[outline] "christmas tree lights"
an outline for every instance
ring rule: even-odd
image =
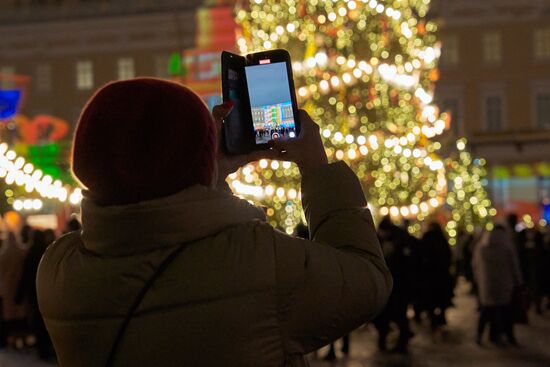
[[[293,59],[293,69],[299,104],[309,112],[321,126],[321,132],[330,161],[345,160],[360,178],[369,197],[370,204],[379,214],[423,220],[444,205],[451,207],[452,218],[447,228],[450,236],[454,227],[463,225],[470,230],[471,226],[482,224],[494,213],[482,184],[484,170],[465,158],[467,152],[463,149],[456,160],[441,157],[442,144],[432,139],[443,133],[449,124],[449,117],[433,103],[434,85],[438,78],[437,62],[440,55],[440,46],[436,37],[437,25],[425,19],[430,0],[389,1],[319,0],[254,0],[237,4],[236,19],[242,30],[236,42],[242,54],[268,49],[284,48],[290,51]],[[266,206],[270,223],[290,232],[302,218],[300,211],[299,171],[292,163],[264,160],[255,165],[249,165],[230,178],[230,184],[237,193],[255,202]],[[463,180],[468,190],[457,187],[457,177]]]
[[[456,150],[452,157],[447,159],[449,187],[449,191],[446,200],[446,206],[448,207],[449,219],[446,224],[447,233],[449,234],[449,240],[451,244],[455,244],[457,235],[460,230],[472,233],[476,227],[490,229],[492,228],[491,218],[495,216],[498,212],[493,207],[484,188],[486,184],[486,178],[485,160],[472,157],[472,156],[467,150],[467,140],[463,138],[456,141]]]

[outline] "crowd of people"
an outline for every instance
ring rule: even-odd
[[[36,277],[39,263],[46,249],[56,239],[56,233],[51,229],[34,228],[27,224],[23,224],[20,217],[14,212],[7,212],[0,220],[1,227],[0,264],[0,348],[11,347],[18,349],[28,347],[35,347],[41,360],[50,361],[55,359],[55,353],[38,306],[36,283]],[[80,224],[76,218],[71,218],[67,223],[63,233],[71,232],[80,229]]]
[[[496,223],[491,231],[471,233],[459,231],[456,246],[450,246],[441,226],[436,222],[429,223],[422,235],[414,236],[408,232],[409,223],[405,219],[401,226],[394,224],[389,217],[383,218],[378,227],[378,234],[387,264],[392,274],[394,283],[392,293],[386,307],[373,321],[378,334],[378,347],[380,351],[407,353],[408,342],[415,335],[411,328],[411,322],[419,323],[427,318],[432,332],[446,331],[446,310],[453,306],[454,289],[460,276],[471,284],[471,292],[477,297],[479,316],[475,339],[476,344],[483,345],[485,329],[489,326],[489,341],[499,347],[518,346],[514,331],[514,323],[528,323],[528,311],[532,308],[539,314],[550,308],[550,231],[548,227],[539,228],[519,223],[516,214],[510,214],[506,219]],[[388,349],[387,338],[392,324],[398,329],[399,334],[394,345]],[[343,338],[342,353],[349,354],[349,335]],[[334,344],[332,343],[325,360],[336,360]]]
[[[278,125],[271,128],[267,127],[263,129],[256,130],[256,141],[268,141],[273,139],[289,137],[292,138],[296,136],[295,128],[291,126],[282,125]]]

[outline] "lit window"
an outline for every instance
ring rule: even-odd
[[[119,80],[123,80],[130,79],[135,77],[135,71],[134,60],[131,58],[122,58],[118,60],[118,78]]]
[[[485,119],[487,131],[496,132],[502,130],[503,124],[502,104],[502,100],[500,96],[491,95],[485,97]]]
[[[88,90],[93,88],[94,82],[93,70],[93,66],[91,61],[79,61],[76,66],[77,88],[80,90]]]
[[[500,64],[502,56],[501,53],[501,38],[500,33],[494,32],[484,34],[482,39],[483,57],[484,62],[490,64]]]
[[[449,65],[447,66],[457,65],[459,61],[459,52],[458,48],[459,44],[457,36],[447,36],[443,38],[441,54],[441,61],[443,65]]]
[[[14,85],[15,68],[11,66],[4,66],[0,67],[0,88],[3,89],[11,89],[15,86]]]
[[[536,95],[536,113],[537,123],[538,127],[545,129],[550,129],[550,92],[548,93],[540,93]]]
[[[550,60],[550,28],[546,29],[540,29],[535,31],[534,38],[534,53],[535,59],[540,60]]]
[[[155,68],[154,75],[159,78],[168,78],[169,76],[169,71],[170,55],[159,55],[155,57]]]
[[[36,68],[36,87],[38,91],[46,92],[51,90],[52,81],[51,78],[51,69],[50,65],[46,64],[39,64]]]

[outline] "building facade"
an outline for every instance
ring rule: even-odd
[[[200,0],[41,0],[0,1],[0,89],[13,88],[13,75],[29,78],[24,87],[25,98],[20,112],[28,116],[43,114],[53,115],[68,121],[74,125],[85,102],[98,87],[110,81],[142,76],[169,77],[168,68],[170,56],[195,45],[195,9],[204,2]]]
[[[451,135],[466,136],[475,155],[486,158],[490,171],[489,191],[500,213],[515,212],[537,218],[543,217],[544,205],[550,205],[550,0],[434,0],[431,16],[439,22],[439,36],[442,42],[442,52],[440,62],[440,79],[435,90],[438,105],[452,114]]]

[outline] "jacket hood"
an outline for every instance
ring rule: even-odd
[[[195,185],[171,196],[129,205],[113,206],[101,206],[85,196],[81,204],[82,220],[82,240],[87,250],[104,255],[126,255],[150,251],[163,246],[170,246],[211,236],[230,226],[256,219],[265,221],[265,215],[262,210],[228,192],[199,185]]]

